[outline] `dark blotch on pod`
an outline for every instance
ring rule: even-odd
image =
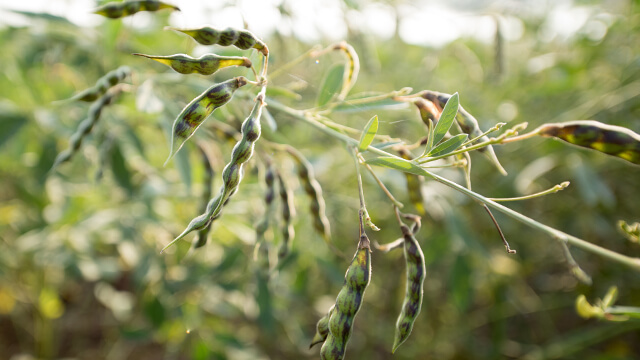
[[[632,163],[640,165],[640,135],[626,128],[622,127],[604,124],[596,121],[571,121],[571,122],[548,124],[544,124],[537,130],[541,136],[554,137],[575,145],[596,150],[612,156],[619,157]]]

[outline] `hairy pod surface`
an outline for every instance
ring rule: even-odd
[[[163,9],[170,9],[180,11],[180,9],[176,6],[159,1],[153,0],[129,0],[131,1],[119,2],[111,2],[99,7],[92,12],[112,19],[116,19],[132,15],[141,11],[157,11]]]
[[[335,306],[330,316],[328,326],[329,332],[320,352],[322,360],[333,359],[344,359],[346,349],[352,330],[354,321],[357,314],[361,307],[365,291],[370,281],[371,269],[371,257],[369,240],[363,232],[358,245],[358,248],[350,265],[345,275],[345,281],[343,286],[336,299]]]
[[[52,168],[52,170],[62,163],[70,160],[75,153],[77,153],[81,146],[83,140],[91,131],[98,122],[103,108],[111,104],[119,92],[117,90],[116,92],[108,93],[101,97],[99,100],[92,104],[88,112],[88,117],[81,122],[75,132],[70,136],[68,148],[59,153],[55,159]]]
[[[424,255],[420,247],[418,242],[412,232],[404,223],[401,227],[404,239],[404,253],[406,265],[406,275],[407,275],[405,296],[402,308],[396,323],[396,328],[394,342],[392,352],[395,352],[400,345],[406,341],[410,334],[416,319],[421,310],[423,295],[423,286],[426,274]]]
[[[578,146],[593,149],[614,156],[621,158],[635,164],[640,165],[640,135],[626,128],[622,127],[604,124],[596,121],[574,121],[562,123],[545,124],[539,127],[537,130],[541,136],[553,137]]]
[[[237,191],[243,175],[243,166],[251,157],[255,143],[259,139],[261,132],[260,119],[264,102],[264,93],[260,93],[256,98],[256,102],[250,114],[243,123],[242,128],[242,137],[233,149],[232,153],[231,160],[225,167],[222,174],[223,185],[220,190],[218,195],[208,202],[205,212],[192,220],[184,231],[164,248],[163,250],[170,246],[194,230],[200,230],[211,223],[210,222],[219,217],[223,207],[229,200],[232,195]]]
[[[172,132],[171,147],[171,151],[165,165],[195,132],[202,123],[210,116],[213,111],[229,102],[232,98],[236,90],[247,84],[247,79],[241,76],[214,85],[193,100],[183,109],[174,122]]]
[[[229,46],[233,45],[243,50],[254,48],[264,54],[265,56],[268,55],[268,49],[265,43],[248,30],[228,28],[223,30],[220,30],[207,26],[194,29],[185,29],[169,28],[169,29],[181,32],[191,36],[194,40],[203,45],[214,45]]]
[[[463,132],[469,135],[469,139],[480,137],[476,141],[477,142],[484,142],[489,140],[488,136],[484,135],[479,137],[484,133],[480,128],[478,121],[467,111],[460,105],[456,117],[456,121],[462,131]],[[452,95],[426,90],[419,93],[423,98],[444,107]],[[499,161],[492,146],[489,145],[485,147],[477,150],[485,154],[494,165],[503,175],[508,174]]]
[[[232,66],[243,66],[249,68],[253,65],[247,57],[225,56],[221,56],[214,54],[205,54],[198,58],[194,58],[184,54],[177,54],[169,56],[157,56],[134,53],[134,55],[148,58],[170,67],[177,72],[183,74],[191,74],[195,73],[203,75],[211,75],[220,69]]]

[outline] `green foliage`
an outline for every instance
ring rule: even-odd
[[[526,121],[531,129],[585,118],[638,131],[640,74],[633,48],[640,41],[639,6],[628,4],[611,10],[606,36],[596,42],[583,34],[567,40],[545,38],[541,20],[523,17],[524,37],[506,43],[498,60],[493,45],[461,38],[437,50],[402,43],[398,37],[383,41],[355,31],[346,38],[363,60],[357,82],[345,85],[344,54],[324,54],[318,63],[311,57],[286,65],[313,46],[281,34],[252,43],[243,31],[239,47],[215,49],[223,57],[246,56],[254,65],[271,53],[264,122],[271,113],[278,127],[264,127],[250,159],[246,162],[240,190],[224,206],[224,214],[211,225],[206,246],[192,250],[193,233],[160,255],[160,251],[198,214],[211,183],[194,144],[203,145],[215,172],[214,190],[225,184],[222,174],[258,91],[254,84],[244,87],[195,131],[167,168],[162,166],[170,147],[171,125],[186,104],[214,84],[236,77],[259,80],[251,69],[235,66],[210,76],[170,74],[131,53],[192,54],[196,44],[178,32],[163,31],[171,11],[152,12],[149,28],[139,29],[121,20],[107,20],[89,31],[50,14],[26,13],[33,26],[1,28],[0,79],[0,242],[0,351],[3,357],[66,358],[318,359],[319,346],[307,351],[318,321],[334,303],[350,261],[339,255],[353,253],[359,206],[353,161],[339,136],[346,136],[397,200],[404,203],[403,213],[415,212],[403,171],[414,175],[424,212],[422,231],[415,236],[423,251],[426,269],[423,306],[409,337],[392,357],[398,359],[529,358],[633,359],[640,356],[638,272],[612,260],[570,247],[574,259],[593,278],[593,286],[584,285],[571,275],[572,263],[563,256],[563,248],[548,235],[497,213],[497,219],[518,255],[505,253],[493,223],[476,201],[429,179],[430,166],[452,165],[434,174],[464,183],[465,174],[457,167],[468,160],[458,153],[475,137],[451,127],[457,108],[451,99],[446,103],[426,157],[411,161],[381,154],[397,154],[396,146],[415,144],[418,155],[428,131],[414,106],[407,106],[408,87],[461,94],[464,108],[485,129],[504,121],[507,129]],[[572,186],[554,195],[509,204],[510,209],[617,253],[637,257],[640,168],[623,160],[539,137],[492,146],[510,175],[501,176],[489,161],[471,151],[473,191],[491,198],[508,198],[536,193],[570,179]],[[387,254],[374,249],[371,255],[372,277],[350,336],[347,359],[390,358],[395,325],[406,293],[403,255],[398,251]],[[55,160],[89,112],[91,104],[62,101],[96,85],[103,76],[125,64],[135,74],[118,85],[122,92],[102,113],[75,156],[50,172]],[[264,237],[264,253],[256,257],[256,227],[267,213],[261,174],[268,157],[290,188],[292,218],[274,210]],[[392,205],[373,177],[363,171],[366,209],[380,229],[371,240],[385,244],[400,236]],[[326,110],[315,118],[326,130],[313,127],[283,108]],[[295,232],[295,242],[287,244],[288,254],[279,260],[276,252],[290,226]],[[618,294],[595,301],[615,284]],[[346,85],[354,87],[343,101],[339,97]],[[547,58],[553,65],[542,68],[533,65]],[[275,197],[273,209],[280,209],[284,200]],[[279,144],[297,149],[294,156]],[[437,156],[446,160],[421,163]]]

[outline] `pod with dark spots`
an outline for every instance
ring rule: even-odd
[[[489,140],[488,136],[485,135],[481,136],[483,132],[480,128],[478,121],[467,111],[460,105],[456,117],[457,124],[464,133],[468,134],[470,139],[477,138],[476,142],[484,142]],[[428,90],[424,90],[418,94],[423,98],[441,106],[443,108],[452,95]],[[489,145],[477,150],[485,154],[494,165],[503,175],[508,174],[499,161],[492,146]]]
[[[278,251],[278,258],[282,259],[289,254],[290,248],[295,235],[295,231],[292,222],[292,220],[295,215],[295,209],[293,199],[293,194],[280,174],[278,172],[277,177],[279,185],[279,194],[281,199],[282,217],[283,222],[282,227],[282,242]]]
[[[333,310],[330,315],[328,325],[329,331],[320,352],[322,360],[333,359],[339,360],[344,359],[347,345],[351,335],[355,318],[361,307],[366,289],[370,281],[371,271],[371,263],[370,244],[366,234],[361,233],[360,240],[358,244],[358,248],[345,275],[345,281],[343,286],[337,297]]]
[[[141,11],[157,11],[163,9],[169,9],[179,11],[181,10],[176,6],[159,1],[151,0],[129,0],[131,1],[117,2],[111,2],[99,7],[92,12],[112,19],[116,19],[132,15]]]
[[[177,72],[183,74],[191,74],[195,73],[203,75],[211,75],[220,69],[232,66],[243,66],[249,68],[253,65],[247,57],[225,56],[221,56],[214,54],[206,54],[198,58],[194,58],[184,54],[177,54],[169,56],[158,56],[135,53],[133,55],[145,57],[156,61],[170,67]]]
[[[265,43],[248,30],[228,28],[223,30],[220,30],[207,26],[194,29],[185,29],[169,28],[169,29],[181,32],[191,36],[194,40],[203,45],[214,45],[229,46],[233,45],[243,50],[254,48],[264,54],[265,56],[268,55],[268,49]]]
[[[242,137],[233,149],[231,159],[225,167],[222,174],[223,185],[220,189],[219,194],[208,202],[205,212],[193,219],[182,233],[162,249],[163,251],[181,239],[192,231],[196,230],[200,230],[209,225],[211,221],[220,216],[223,207],[237,190],[243,176],[243,166],[251,157],[255,143],[259,139],[261,132],[260,119],[264,102],[264,90],[256,98],[256,102],[251,112],[242,124]]]
[[[535,132],[542,136],[549,137],[553,137],[578,146],[588,148],[599,151],[603,153],[621,158],[635,164],[640,165],[640,135],[626,128],[622,127],[604,124],[596,121],[583,120],[585,121],[573,121],[562,123],[545,124],[539,127]]]
[[[404,223],[401,227],[404,240],[404,253],[406,265],[406,275],[407,275],[405,296],[402,308],[396,323],[396,328],[394,342],[391,352],[395,352],[400,345],[406,341],[410,334],[416,319],[421,310],[423,295],[423,286],[425,278],[425,264],[424,255],[413,233]]]
[[[81,146],[83,139],[91,132],[93,128],[98,122],[103,108],[109,105],[119,93],[119,91],[113,91],[104,95],[92,104],[88,112],[88,117],[81,122],[75,132],[70,137],[68,148],[59,153],[55,159],[52,168],[52,170],[61,164],[69,160],[77,153]]]
[[[427,127],[436,125],[440,116],[441,110],[433,102],[426,100],[422,98],[417,98],[413,100],[413,104],[418,108],[421,118],[423,122]]]
[[[322,193],[322,189],[319,183],[315,178],[313,168],[306,158],[299,152],[292,148],[287,148],[287,152],[293,157],[297,164],[297,170],[298,176],[306,194],[307,194],[310,200],[309,208],[312,215],[314,229],[323,236],[325,242],[331,243],[330,223],[325,213],[325,202]]]
[[[122,66],[109,72],[97,80],[95,85],[92,87],[84,90],[68,99],[70,101],[75,101],[92,102],[96,100],[106,93],[110,88],[123,81],[131,75],[131,69],[127,66]]]
[[[170,154],[165,164],[170,160],[173,156],[195,132],[198,128],[213,111],[229,102],[236,90],[247,84],[247,78],[240,76],[212,86],[200,95],[194,99],[183,109],[174,122],[172,131],[171,148]]]
[[[320,319],[318,321],[316,325],[316,332],[313,338],[309,347],[310,349],[317,344],[322,343],[326,340],[329,332],[329,320],[332,313],[336,305],[333,305],[325,315]]]

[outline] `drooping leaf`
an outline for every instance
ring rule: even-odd
[[[443,142],[434,147],[428,154],[428,155],[433,157],[438,156],[444,155],[454,151],[460,147],[463,143],[467,141],[469,135],[465,134],[458,134]]]
[[[361,152],[366,150],[373,141],[378,129],[378,118],[375,114],[369,121],[364,128],[362,132],[358,148]]]
[[[417,175],[427,175],[426,171],[410,161],[402,159],[391,157],[380,157],[368,160],[364,163],[371,165],[384,167],[397,170]]]
[[[317,106],[322,106],[328,103],[335,95],[339,93],[342,87],[344,72],[344,65],[339,64],[332,66],[323,81],[319,91],[316,103]]]

